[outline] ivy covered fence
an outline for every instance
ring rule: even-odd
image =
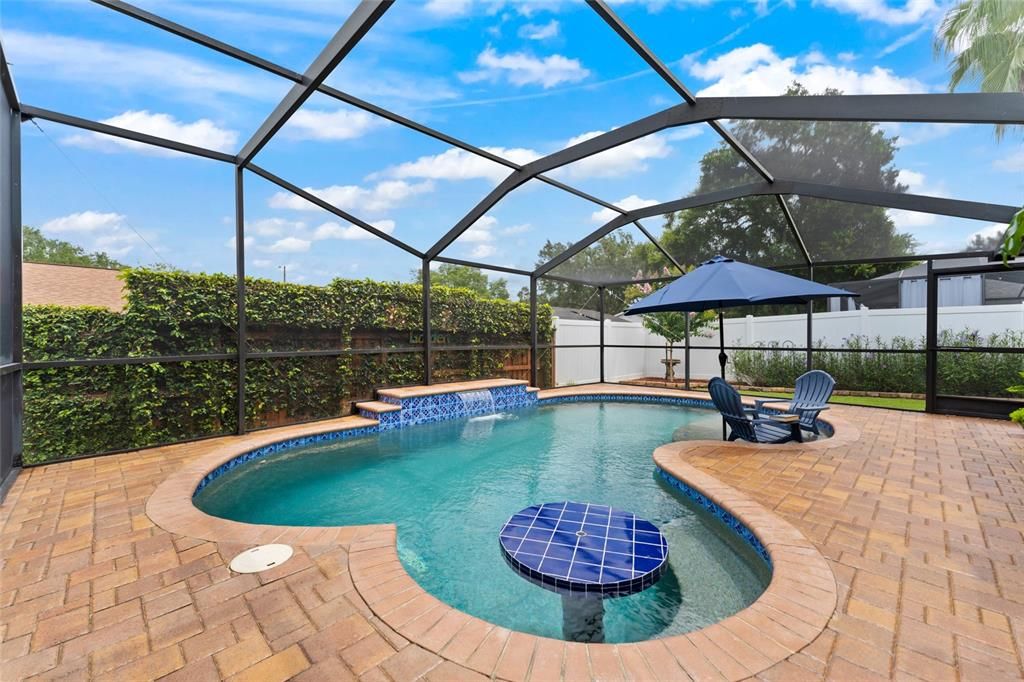
[[[351,414],[353,402],[372,398],[375,388],[424,382],[421,285],[337,278],[324,287],[246,278],[247,353],[283,351],[331,351],[327,354],[292,357],[250,357],[246,363],[245,426],[252,428]],[[236,431],[237,360],[226,359],[42,368],[25,371],[24,460],[27,464],[229,433]],[[236,354],[237,350],[235,279],[231,276],[133,269],[124,272],[126,306],[121,313],[93,307],[25,306],[24,339],[26,362],[95,358]],[[529,345],[530,313],[528,304],[486,299],[468,290],[434,286],[431,291],[435,374],[439,380],[459,380],[509,375],[508,367],[529,363],[529,350],[460,350],[465,346]],[[552,310],[543,304],[538,307],[539,344],[551,343]],[[539,384],[551,384],[551,353],[539,353]]]

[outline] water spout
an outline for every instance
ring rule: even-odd
[[[475,416],[495,413],[496,409],[495,401],[493,396],[489,390],[477,390],[457,393],[458,396],[462,403],[463,412],[465,416]]]

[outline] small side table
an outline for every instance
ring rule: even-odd
[[[799,421],[800,419],[799,415],[784,413],[778,414],[770,414],[762,415],[769,419],[784,424],[789,424],[793,438],[798,442],[803,442],[802,433]]]

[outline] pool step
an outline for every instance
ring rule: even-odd
[[[402,407],[398,405],[381,401],[365,401],[363,402],[357,402],[356,405],[361,414],[366,413],[378,414],[397,411],[401,411]]]
[[[377,395],[391,400],[403,400],[443,394],[466,392],[527,385],[528,381],[503,378],[480,380],[435,384],[422,386],[410,386],[382,389],[377,390]]]
[[[527,386],[526,391],[528,393],[539,393],[541,389],[539,387]]]

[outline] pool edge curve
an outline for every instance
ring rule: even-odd
[[[213,541],[245,544],[281,542],[302,546],[340,545],[348,549],[348,567],[355,590],[371,612],[397,634],[457,664],[491,674],[497,661],[472,660],[476,645],[469,652],[454,644],[456,632],[485,632],[484,636],[501,635],[532,651],[560,649],[563,660],[579,648],[613,648],[623,657],[631,646],[655,656],[663,646],[673,663],[693,677],[746,678],[765,670],[811,644],[825,628],[836,607],[838,591],[834,575],[826,559],[794,526],[737,490],[684,461],[686,454],[716,448],[829,448],[847,445],[860,437],[858,429],[838,418],[825,419],[835,432],[832,438],[796,445],[765,445],[711,441],[683,441],[661,446],[652,454],[658,470],[707,497],[749,529],[769,554],[773,572],[768,587],[751,605],[716,623],[685,634],[624,644],[579,644],[511,631],[461,612],[427,593],[405,570],[398,557],[395,524],[318,527],[262,525],[238,522],[208,515],[196,508],[191,497],[205,477],[223,464],[262,447],[308,436],[366,428],[359,418],[344,418],[238,437],[230,446],[199,457],[166,478],[146,501],[146,513],[154,523],[168,531]],[[700,399],[702,395],[640,387],[603,385],[553,389],[541,393],[541,399],[572,397],[597,400],[607,396],[643,396]],[[453,628],[451,637],[438,642],[437,630]]]

